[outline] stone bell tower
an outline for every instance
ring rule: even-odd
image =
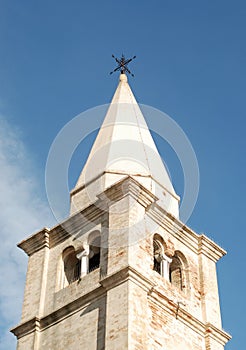
[[[179,197],[176,193],[161,159],[141,111],[128,84],[126,75],[122,73],[115,93],[95,142],[75,187],[71,192],[71,215],[62,223],[50,229],[45,228],[24,240],[18,245],[29,257],[21,322],[12,331],[17,337],[19,350],[104,350],[127,349],[162,350],[223,350],[230,336],[222,330],[216,271],[216,263],[226,252],[206,236],[197,234],[179,220]]]

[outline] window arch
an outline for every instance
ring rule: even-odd
[[[63,265],[63,281],[62,286],[63,288],[80,278],[81,270],[81,261],[76,257],[76,253],[74,247],[70,246],[64,250],[62,255]]]
[[[184,290],[187,286],[188,282],[188,266],[187,261],[184,255],[179,251],[175,251],[174,255],[172,258],[172,262],[170,263],[169,276],[170,282],[176,287],[180,290]]]
[[[168,249],[165,242],[161,236],[156,233],[153,238],[153,270],[157,272],[174,286],[180,290],[184,290],[187,286],[189,284],[188,265],[187,261],[184,255],[180,251],[176,251]],[[169,256],[172,251],[173,256]]]
[[[171,283],[176,287],[181,290],[183,289],[183,273],[182,264],[179,258],[180,257],[174,256],[170,265],[169,274],[169,278]]]
[[[164,241],[160,235],[155,234],[153,238],[153,258],[154,260],[153,269],[163,277],[167,280],[169,279],[169,265],[171,261],[171,260],[165,253],[166,249],[166,245]]]
[[[89,273],[93,271],[98,268],[99,268],[100,264],[100,251],[101,241],[100,232],[98,231],[94,231],[96,232],[91,233],[88,239],[89,247],[89,254],[88,271]]]
[[[153,248],[154,264],[153,269],[160,274],[161,274],[161,256],[162,256],[164,252],[163,250],[163,246],[161,241],[157,235],[155,235],[153,241]]]

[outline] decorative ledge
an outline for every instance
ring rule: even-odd
[[[103,213],[101,209],[94,205],[91,205],[82,211],[68,218],[61,223],[55,226],[51,229],[46,227],[39,231],[40,232],[35,233],[26,239],[20,242],[17,246],[26,252],[27,255],[29,256],[45,247],[51,248],[62,242],[72,236],[72,235],[77,238],[80,231],[84,229],[88,229],[88,225],[94,226],[93,225]]]
[[[18,339],[24,336],[36,331],[40,331],[40,320],[38,317],[34,317],[34,318],[26,322],[11,329],[10,332],[12,332]]]
[[[203,254],[215,262],[225,255],[226,255],[226,251],[220,247],[205,235],[203,234],[199,236],[198,241],[198,254]]]
[[[104,287],[107,290],[113,288],[118,285],[123,283],[128,280],[132,281],[146,290],[146,292],[149,292],[149,290],[154,288],[155,285],[154,282],[149,279],[140,273],[135,269],[129,265],[124,268],[104,277],[101,278],[99,282],[103,288]]]
[[[158,199],[152,192],[147,189],[136,180],[132,177],[128,175],[128,176],[117,182],[105,190],[105,191],[98,195],[99,200],[107,206],[109,206],[111,202],[115,203],[124,197],[130,195],[138,202],[146,208],[154,202],[158,200]]]
[[[200,235],[198,234],[172,215],[166,211],[157,204],[153,203],[146,211],[147,215],[148,215],[157,223],[166,230],[169,234],[173,236],[184,244],[197,254],[203,254],[215,262],[219,260],[223,256],[226,254],[226,251],[213,241],[204,234]]]
[[[171,315],[176,318],[183,323],[188,327],[192,329],[203,337],[209,341],[211,338],[224,346],[231,338],[231,336],[223,330],[218,328],[210,323],[204,323],[200,320],[195,317],[187,311],[176,302],[170,299],[165,295],[160,292],[160,291],[153,288],[149,294],[149,298],[153,301],[160,307],[164,309]]]
[[[216,341],[220,343],[221,345],[225,346],[225,345],[232,337],[232,336],[223,330],[219,329],[210,323],[207,323],[206,326],[205,333],[205,337],[208,341],[211,338]]]
[[[50,229],[45,227],[40,231],[34,234],[28,238],[20,242],[17,246],[25,251],[28,256],[29,256],[45,247],[48,247],[49,249],[49,239]]]

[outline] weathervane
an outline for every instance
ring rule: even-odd
[[[134,77],[134,76],[128,68],[127,66],[132,60],[136,58],[136,56],[131,57],[133,58],[128,59],[127,60],[123,54],[122,55],[120,59],[116,58],[112,53],[112,57],[114,58],[118,65],[110,74],[112,74],[117,71],[119,71],[122,73],[120,74],[125,74],[126,72],[130,74],[130,75]]]

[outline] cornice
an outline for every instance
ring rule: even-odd
[[[150,292],[148,296],[151,301],[170,314],[174,319],[178,319],[179,321],[183,323],[190,328],[198,333],[202,336],[204,335],[204,331],[205,327],[204,323],[200,320],[196,318],[191,314],[189,313],[175,301],[170,299],[158,289],[158,285],[156,289],[155,286]]]
[[[105,289],[100,286],[71,302],[65,305],[51,313],[43,317],[35,317],[15,327],[10,330],[18,339],[30,333],[37,331],[42,331],[47,328],[55,324],[68,317],[89,305],[89,304],[93,299],[102,297],[105,293]]]
[[[12,332],[19,340],[19,338],[29,334],[36,331],[40,331],[40,318],[36,317],[34,317],[26,322],[15,327],[9,330]]]
[[[64,241],[73,235],[74,237],[78,238],[81,230],[91,228],[88,226],[93,226],[97,220],[103,213],[99,206],[91,205],[82,211],[73,215],[57,225],[50,229],[46,227],[22,241],[17,245],[20,248],[25,251],[28,256],[33,254],[41,249],[45,247],[51,248]]]
[[[63,319],[70,316],[80,310],[86,307],[90,302],[96,298],[99,298],[106,295],[107,290],[114,288],[118,285],[130,280],[142,287],[146,292],[154,287],[153,282],[144,276],[136,270],[130,266],[126,266],[126,267],[122,269],[117,271],[111,275],[107,276],[101,278],[99,282],[100,286],[92,290],[73,301],[65,305],[46,316],[42,317],[36,317],[29,320],[11,329],[11,332],[19,338],[20,338],[32,332],[41,331],[49,327],[54,324],[59,322]]]
[[[79,212],[68,218],[58,225],[51,230],[50,235],[50,248],[54,247],[68,238],[72,236],[75,238],[77,238],[83,234],[80,233],[84,230],[89,230],[97,224],[97,221],[101,216],[104,212],[97,206],[93,204]]]
[[[122,179],[98,195],[98,200],[83,210],[68,218],[58,225],[51,229],[45,228],[19,243],[18,246],[26,252],[29,256],[39,250],[45,247],[51,248],[64,241],[71,236],[78,238],[83,230],[92,228],[112,203],[114,203],[129,195],[146,209],[146,214],[153,220],[170,234],[197,254],[202,254],[215,262],[219,260],[227,252],[223,249],[204,234],[200,235],[196,233],[187,226],[156,203],[158,199],[152,192],[147,189],[131,176],[127,176]]]
[[[125,178],[111,186],[105,191],[99,195],[97,201],[81,211],[68,218],[51,229],[45,228],[19,243],[18,247],[24,250],[29,256],[41,249],[45,247],[51,248],[64,241],[73,235],[77,239],[81,234],[80,232],[86,229],[89,230],[104,213],[110,203],[114,203],[127,195],[130,195],[137,201],[146,208],[158,198],[154,195],[137,181],[130,176],[126,176]]]
[[[106,295],[106,291],[110,289],[115,287],[121,283],[123,283],[129,279],[130,272],[128,272],[129,268],[128,266],[116,272],[116,273],[109,276],[105,277],[100,280],[100,285],[93,290],[92,290],[73,301],[63,306],[51,313],[43,317],[35,317],[11,329],[11,331],[18,339],[30,333],[37,331],[41,331],[55,324],[77,312],[82,309],[86,307],[91,301]]]
[[[133,178],[136,177],[148,178],[155,182],[161,187],[162,187],[164,191],[168,192],[171,196],[180,202],[180,196],[179,196],[175,193],[173,193],[164,186],[151,175],[147,175],[136,173],[131,173],[131,175],[128,174],[128,173],[121,171],[117,171],[107,170],[102,172],[92,179],[85,184],[79,186],[74,188],[70,191],[70,198],[74,195],[83,190],[92,183],[99,179],[99,178],[108,174],[124,176],[129,177],[129,176]]]
[[[218,342],[222,345],[224,346],[232,337],[232,336],[223,330],[221,329],[219,329],[210,323],[207,323],[205,327],[206,327],[205,332],[205,338],[210,338]]]
[[[203,254],[216,263],[219,259],[226,254],[226,251],[213,241],[204,234],[198,234],[179,220],[165,210],[156,203],[153,203],[146,211],[147,215],[151,218],[163,228],[171,235],[185,245],[195,253],[198,254]]]
[[[130,280],[141,287],[142,288],[147,292],[155,286],[154,282],[149,279],[143,275],[135,269],[129,265],[124,268],[104,277],[101,278],[99,282],[102,286],[104,288],[107,290],[113,288],[118,285],[123,283],[128,280]]]
[[[220,247],[214,242],[205,235],[203,234],[198,237],[198,254],[203,254],[215,262],[225,255],[226,255],[226,251]]]
[[[98,195],[99,200],[107,207],[116,202],[120,200],[126,196],[129,195],[146,208],[158,199],[154,194],[136,180],[131,176],[127,175],[122,179],[114,184]]]
[[[27,255],[29,256],[38,251],[44,248],[44,247],[48,247],[49,249],[49,239],[50,229],[45,227],[40,231],[34,234],[28,238],[20,242],[17,246],[26,252]]]
[[[218,328],[210,323],[204,323],[200,320],[195,317],[190,313],[188,312],[182,307],[178,303],[171,300],[154,287],[150,292],[148,296],[150,300],[151,300],[156,304],[167,312],[175,318],[197,333],[201,336],[207,338],[211,338],[218,342],[224,346],[231,338],[229,334],[223,330]]]
[[[178,320],[205,338],[211,338],[224,345],[231,337],[228,333],[218,328],[210,323],[204,323],[188,312],[176,302],[170,299],[160,291],[153,281],[147,278],[131,266],[127,266],[112,274],[102,277],[99,282],[101,286],[99,286],[71,302],[65,305],[51,313],[43,317],[35,317],[16,327],[10,330],[18,339],[30,333],[37,331],[41,331],[55,324],[88,306],[93,299],[100,298],[106,295],[107,291],[127,281],[131,281],[146,291],[147,298]]]

